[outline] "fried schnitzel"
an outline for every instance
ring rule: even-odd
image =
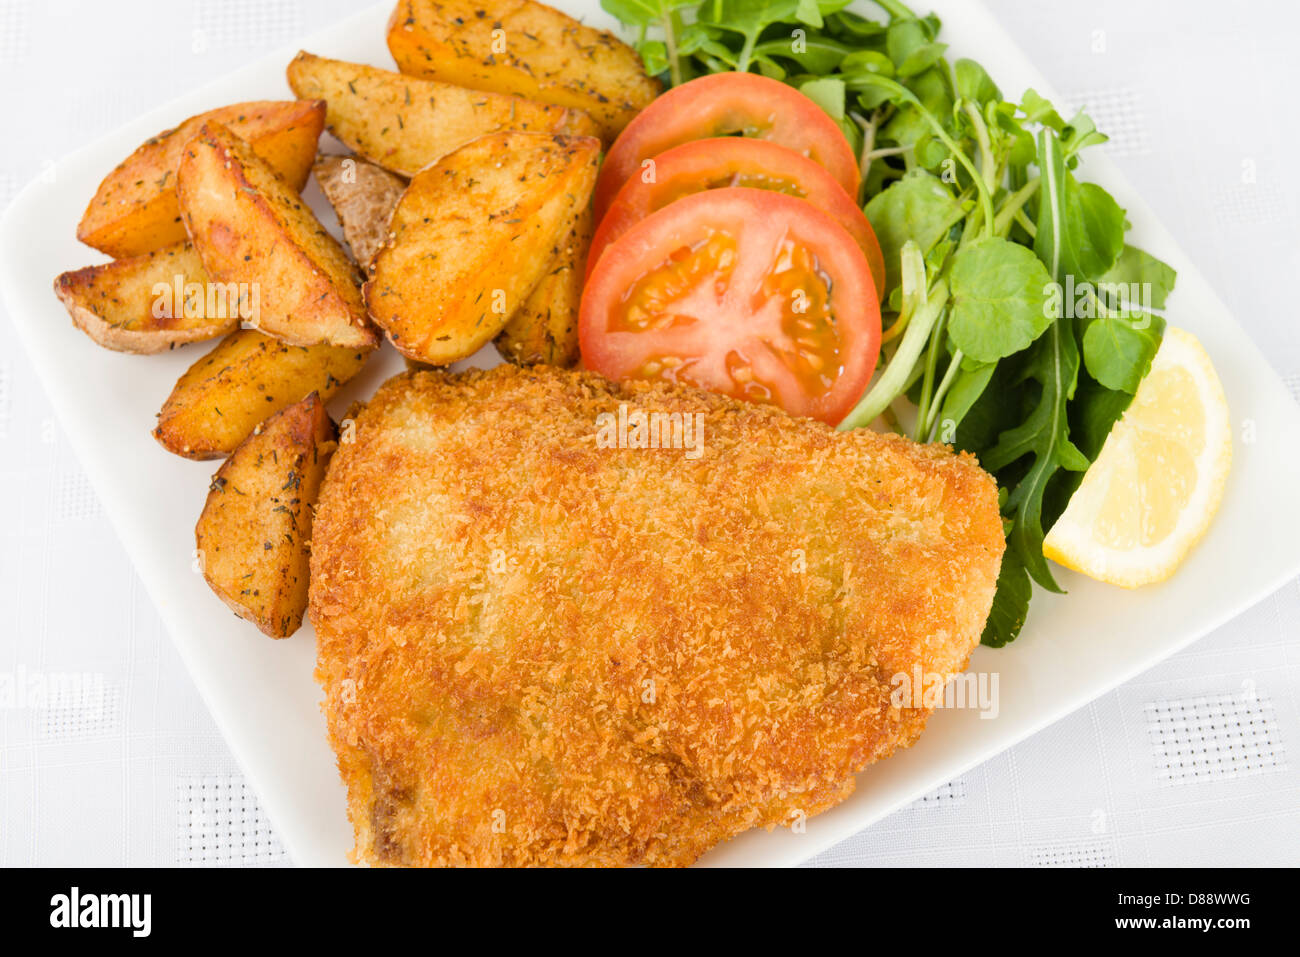
[[[685,865],[716,843],[756,826],[787,824],[831,807],[852,793],[856,772],[917,738],[930,710],[892,703],[893,675],[958,673],[977,644],[993,597],[1003,544],[995,484],[970,456],[864,430],[846,433],[769,408],[662,383],[612,383],[590,373],[502,366],[487,372],[411,372],[388,381],[347,427],[322,488],[313,534],[310,605],[330,736],[347,789],[358,862],[397,865]],[[665,430],[651,448],[644,424],[653,417]]]

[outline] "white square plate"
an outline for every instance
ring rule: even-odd
[[[309,624],[288,641],[272,642],[225,610],[193,568],[193,529],[215,464],[190,462],[163,452],[150,436],[155,414],[177,378],[205,348],[191,347],[149,358],[105,352],[74,328],[50,289],[54,276],[98,258],[74,239],[76,223],[101,178],[145,138],[203,110],[242,100],[288,98],[283,69],[300,46],[317,54],[389,66],[383,31],[392,4],[385,2],[250,65],[139,119],[57,164],[54,174],[30,185],[12,205],[0,229],[0,289],[67,434],[215,719],[259,795],[291,857],[300,865],[343,865],[352,842],[342,788],[326,738],[314,677],[314,638]],[[707,864],[788,865],[805,860],[1085,704],[1195,640],[1300,574],[1300,511],[1293,507],[1300,474],[1300,410],[1258,350],[1106,156],[1093,150],[1084,177],[1102,183],[1128,211],[1134,242],[1171,263],[1180,273],[1167,316],[1201,338],[1222,377],[1237,432],[1234,465],[1222,511],[1203,544],[1170,583],[1131,593],[1060,572],[1069,596],[1037,594],[1025,633],[1006,650],[977,650],[971,668],[1000,676],[1000,712],[986,721],[974,710],[939,710],[916,746],[863,773],[853,798],[808,822],[805,834],[752,832],[717,848],[704,858]],[[970,0],[917,0],[940,13],[952,56],[969,55],[987,65],[1002,89],[1014,96],[1031,86],[1055,100],[1049,86],[981,5]],[[331,404],[337,413],[402,366],[387,346],[381,356]],[[613,25],[594,0],[557,0],[558,6],[599,26]],[[306,195],[318,211],[328,210],[313,186]]]

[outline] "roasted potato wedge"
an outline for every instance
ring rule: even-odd
[[[144,354],[158,353],[182,344],[219,337],[239,328],[241,312],[249,310],[237,290],[211,283],[192,244],[184,242],[149,253],[61,274],[54,282],[55,293],[67,309],[75,325],[99,345],[117,351]]]
[[[592,236],[592,216],[589,208],[580,214],[574,229],[561,247],[561,254],[496,337],[495,346],[505,359],[523,365],[539,363],[569,366],[578,360],[577,318],[586,258]],[[313,172],[327,198],[333,205],[356,260],[366,266],[386,240],[389,218],[407,184],[402,179],[366,161],[350,157],[328,156],[319,158]]]
[[[511,94],[583,110],[597,122],[606,146],[660,91],[660,83],[645,74],[639,54],[611,34],[590,28],[546,5],[528,0],[399,0],[388,23],[387,44],[402,73],[478,89]]]
[[[337,446],[337,430],[316,392],[269,417],[244,439],[215,475],[194,533],[199,559],[207,585],[236,613],[273,638],[285,638],[299,629],[308,603],[309,549],[314,504],[328,461]]]
[[[468,356],[494,337],[531,293],[561,252],[581,211],[588,207],[600,150],[599,140],[589,137],[567,137],[505,131],[481,137],[414,177],[389,221],[390,241],[375,257],[364,292],[371,315],[402,354],[422,362],[441,366]]]
[[[325,120],[325,103],[313,100],[300,101],[264,101],[235,104],[192,117],[147,141],[103,180],[76,230],[79,240],[115,258],[132,257],[187,240],[176,197],[176,173],[184,146],[208,120],[223,124],[247,142],[296,191],[306,182]]]
[[[313,173],[322,191],[334,209],[356,262],[365,269],[386,239],[388,218],[407,186],[406,180],[361,158],[336,156],[321,156],[313,167]]]
[[[522,365],[541,363],[566,367],[575,364],[579,358],[578,339],[578,314],[585,272],[586,258],[592,237],[593,221],[591,208],[583,208],[573,228],[560,250],[560,254],[526,300],[507,322],[495,340],[496,349],[506,360]]]
[[[315,392],[327,401],[341,386],[359,372],[369,357],[369,350],[324,345],[307,347],[291,346],[252,329],[241,329],[224,338],[212,351],[198,360],[182,375],[160,411],[154,437],[174,454],[193,459],[210,459],[229,455],[262,420]]]
[[[360,274],[339,243],[324,229],[305,202],[243,141],[219,124],[205,124],[199,134],[185,146],[177,174],[177,192],[186,228],[208,274],[217,283],[246,283],[257,290],[259,308],[253,324],[286,342],[298,345],[328,344],[362,349],[378,341],[368,322],[359,288]]]
[[[471,89],[300,52],[287,68],[288,83],[297,95],[317,97],[327,102],[326,126],[337,138],[361,156],[389,170],[408,177],[479,136],[505,129],[574,135],[595,135],[598,129],[592,119],[580,110],[532,101],[516,96]]]

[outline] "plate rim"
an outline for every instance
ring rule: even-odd
[[[846,827],[819,828],[769,855],[768,866],[787,866],[805,861],[868,827],[934,788],[1012,747],[1142,673],[1250,609],[1300,575],[1300,541],[1290,562],[1259,583],[1230,610],[1224,609],[1193,627],[1132,657],[1087,688],[1038,712],[1034,720],[1012,732],[935,768],[929,787],[916,787],[879,806]],[[370,23],[387,14],[392,3],[383,0],[266,53],[240,67],[177,96],[65,155],[55,165],[54,181],[39,176],[26,184],[13,199],[0,222],[0,250],[6,253],[19,241],[17,224],[30,217],[58,181],[58,170],[93,157],[117,154],[123,141],[137,142],[178,119],[181,110],[205,98],[220,97],[243,77],[262,74],[269,64],[284,65],[295,50],[343,33],[353,24]],[[160,584],[144,573],[134,550],[139,546],[131,519],[105,500],[105,514],[152,601],[194,685],[239,766],[258,796],[294,864],[318,857],[305,845],[308,835],[292,819],[294,808],[281,806],[279,788],[264,778],[263,769],[245,750],[246,742],[228,728],[226,693],[208,680],[187,642],[177,637],[183,631],[182,610],[156,592]],[[84,410],[76,409],[47,366],[58,357],[44,352],[19,300],[36,296],[43,279],[15,275],[11,255],[0,255],[0,294],[30,361],[80,463],[92,458],[82,437]],[[1055,102],[1060,102],[1055,91],[984,4],[961,0],[967,9],[949,11],[959,0],[930,0],[946,23],[974,15],[982,18],[1003,35],[1007,48],[1016,50],[1029,72],[1043,80],[1037,88]],[[1154,231],[1162,257],[1174,259],[1203,280],[1200,271],[1148,206],[1150,225],[1143,231],[1144,245]],[[1207,309],[1222,315],[1241,333],[1251,360],[1266,368],[1277,389],[1286,391],[1279,375],[1207,283],[1213,298]],[[1140,198],[1125,175],[1107,155],[1084,165],[1102,168],[1105,188]],[[849,810],[841,804],[819,816],[818,820]],[[557,7],[572,9],[572,1],[558,0]],[[699,862],[708,866],[716,848]],[[94,468],[85,468],[94,483]],[[96,481],[96,495],[105,495]],[[99,255],[87,247],[88,258]]]

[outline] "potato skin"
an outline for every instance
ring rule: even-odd
[[[285,638],[299,629],[308,602],[309,548],[314,505],[329,459],[337,445],[337,431],[319,395],[313,392],[304,399],[280,411],[258,426],[240,445],[216,473],[194,533],[204,577],[211,589],[236,613],[273,638]]]
[[[198,360],[182,375],[161,409],[153,435],[169,451],[186,458],[209,459],[230,455],[264,418],[297,402],[314,391],[326,402],[340,387],[359,372],[368,359],[370,350],[323,345],[307,347],[291,346],[251,329],[241,329],[224,338],[212,351]]]
[[[596,122],[607,147],[629,121],[662,90],[658,81],[646,75],[637,52],[609,33],[588,27],[548,6],[528,0],[398,0],[387,27],[387,45],[402,73],[500,93],[511,93],[541,101],[585,110]]]
[[[54,291],[67,309],[75,325],[99,345],[112,350],[140,354],[155,354],[183,344],[219,337],[239,328],[239,303],[215,303],[220,311],[211,316],[206,315],[206,293],[198,298],[197,315],[186,316],[186,306],[195,301],[185,287],[195,283],[207,288],[208,277],[191,243],[184,242],[148,253],[60,274],[54,282]],[[158,285],[168,286],[166,299],[154,294]],[[179,297],[173,291],[178,280],[183,290]]]
[[[375,164],[359,158],[333,155],[320,157],[313,168],[313,175],[335,212],[356,262],[365,269],[386,240],[388,219],[407,186],[407,181]]]
[[[402,354],[419,362],[442,366],[468,356],[494,337],[532,292],[562,249],[580,212],[588,207],[601,145],[593,138],[505,132],[479,138],[415,177],[389,220],[390,241],[375,257],[364,293],[371,316]]]
[[[260,307],[256,325],[286,342],[298,345],[328,344],[365,348],[378,342],[375,332],[369,327],[359,289],[360,275],[340,245],[322,226],[306,204],[249,146],[224,127],[206,122],[197,136],[185,145],[178,172],[177,193],[186,228],[208,274],[219,283],[246,283],[257,288]]]
[[[79,240],[115,258],[133,257],[187,240],[176,197],[176,173],[184,145],[209,121],[223,124],[245,140],[295,191],[305,184],[325,120],[325,103],[317,100],[296,101],[260,101],[234,104],[194,116],[146,141],[103,180],[85,212],[76,232]]]
[[[592,235],[592,214],[589,208],[581,213],[560,254],[518,310],[509,319],[493,343],[505,360],[522,365],[542,363],[568,367],[578,360],[577,318],[586,259]],[[357,262],[367,266],[387,239],[389,218],[408,183],[371,163],[355,157],[322,156],[313,169],[317,182],[334,208]],[[352,182],[345,182],[345,164],[352,162]]]
[[[300,52],[287,69],[288,83],[297,95],[321,99],[327,102],[326,125],[330,132],[359,155],[386,169],[408,178],[479,136],[505,129],[574,135],[596,135],[598,126],[581,110],[527,100],[521,97],[477,90]]]

